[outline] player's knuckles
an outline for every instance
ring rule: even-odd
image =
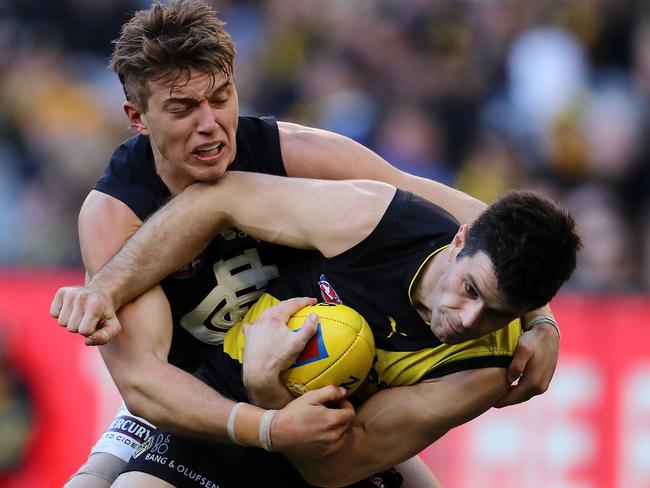
[[[545,393],[548,389],[550,385],[550,381],[542,381],[542,382],[535,384],[531,390],[533,394],[533,396],[538,395]]]
[[[512,372],[516,373],[517,377],[522,374],[524,370],[525,362],[521,360],[514,359],[511,363],[509,367],[509,371]]]
[[[546,392],[550,384],[550,382],[538,377],[529,377],[523,386],[525,387],[525,392],[528,397],[529,398]]]

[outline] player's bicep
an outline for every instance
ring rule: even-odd
[[[291,178],[231,171],[214,184],[195,185],[179,196],[169,205],[169,209],[189,199],[193,201],[193,208],[205,208],[204,217],[199,214],[191,225],[197,226],[196,220],[204,219],[209,223],[200,227],[214,227],[216,222],[230,222],[238,228],[259,239],[291,247],[306,249],[317,249],[327,256],[339,254],[363,240],[378,223],[394,195],[396,188],[382,183],[364,180],[346,181],[324,181],[302,178]]]
[[[142,370],[146,369],[147,365],[159,361],[166,362],[172,338],[172,318],[169,303],[160,286],[155,286],[121,308],[118,313],[118,317],[122,325],[122,331],[106,345],[100,347],[102,355],[118,387],[133,381],[132,375],[142,374]]]
[[[288,175],[293,176],[323,179],[370,179],[387,183],[406,191],[411,192],[440,206],[449,212],[461,223],[470,223],[487,207],[484,203],[462,192],[441,183],[409,174],[396,168],[377,154],[364,146],[344,136],[326,131],[283,122],[278,122],[283,158]]]

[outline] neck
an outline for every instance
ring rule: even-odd
[[[180,171],[171,164],[154,149],[154,163],[156,172],[163,182],[167,187],[172,195],[172,196],[176,196],[189,186],[196,181],[186,173],[182,171]]]
[[[422,269],[413,285],[411,292],[411,299],[415,309],[425,322],[429,323],[431,319],[431,298],[440,279],[450,264],[451,246],[431,257]]]

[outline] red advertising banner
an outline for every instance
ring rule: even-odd
[[[493,410],[466,425],[455,429],[421,455],[445,486],[456,488],[612,488],[650,488],[650,297],[597,297],[563,296],[554,301],[553,307],[562,329],[561,355],[553,383],[546,393],[522,405]],[[0,339],[9,352],[11,362],[18,374],[25,378],[35,414],[27,450],[19,467],[13,472],[0,477],[0,488],[60,487],[87,456],[90,448],[111,420],[119,403],[116,391],[96,349],[85,347],[80,337],[64,332],[49,315],[50,302],[57,287],[82,282],[80,272],[0,272]]]
[[[66,332],[49,315],[50,303],[58,287],[83,282],[83,275],[79,272],[47,272],[31,273],[6,271],[0,274],[0,336],[8,349],[12,365],[18,374],[25,379],[34,413],[29,445],[20,465],[15,472],[0,477],[0,488],[61,487],[70,474],[74,472],[88,455],[90,448],[115,414],[119,405],[117,392],[96,348],[85,347],[81,337]]]

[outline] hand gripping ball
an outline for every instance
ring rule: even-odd
[[[293,365],[281,374],[281,378],[294,395],[299,396],[307,391],[330,385],[344,386],[350,394],[359,387],[369,372],[375,355],[374,339],[369,325],[361,315],[351,308],[341,304],[321,303],[316,305],[305,307],[290,318],[287,324],[293,330],[299,330],[310,313],[316,313],[319,317],[317,330]]]

